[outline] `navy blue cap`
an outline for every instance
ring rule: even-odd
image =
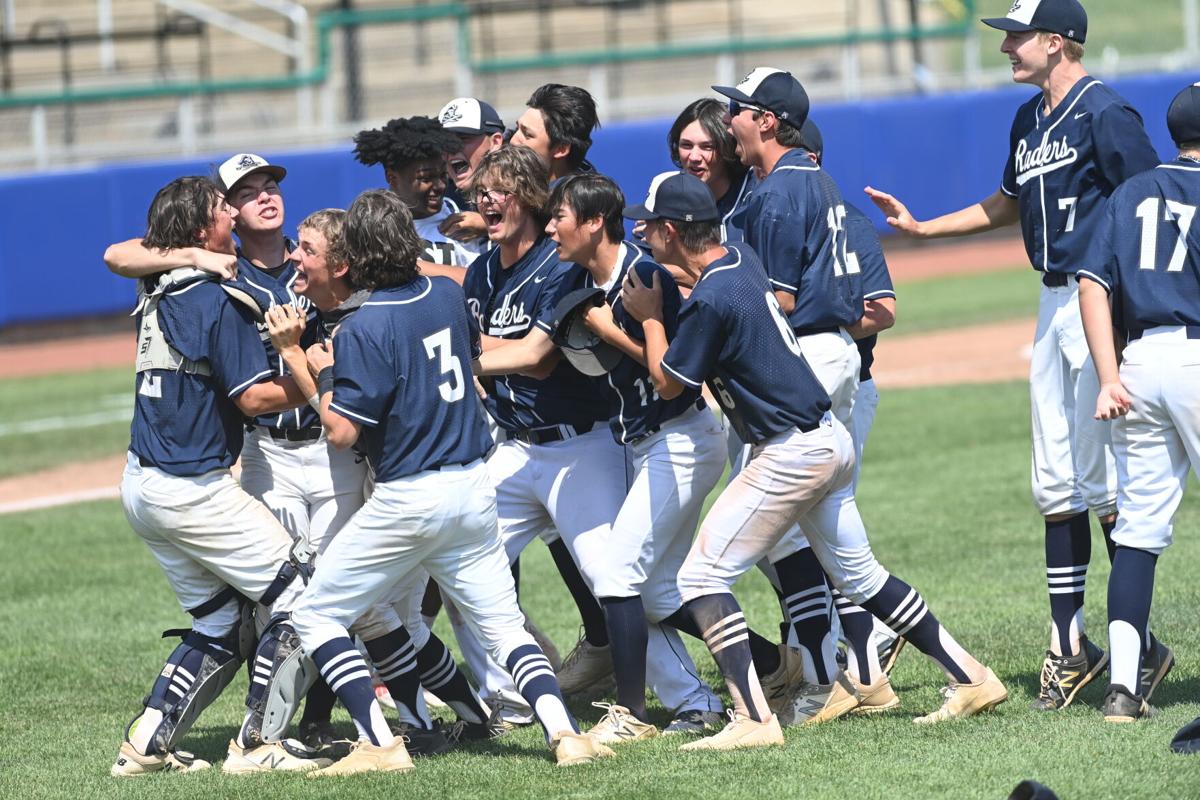
[[[981,19],[982,23],[999,30],[1013,32],[1042,31],[1059,34],[1081,44],[1085,42],[1087,30],[1087,14],[1079,0],[1014,0],[1006,17]]]
[[[627,206],[622,213],[624,217],[635,220],[646,220],[665,219],[685,222],[717,220],[721,217],[713,195],[706,184],[693,174],[677,171],[660,173],[652,180],[644,203],[634,206]]]
[[[779,119],[795,128],[800,129],[808,115],[810,104],[807,94],[801,84],[789,72],[769,67],[758,67],[753,70],[734,87],[712,86],[713,90],[742,104],[769,110]]]
[[[448,102],[438,114],[438,120],[444,129],[452,132],[472,135],[502,132],[506,129],[503,122],[496,110],[489,104],[476,98],[460,97]]]
[[[1167,125],[1173,140],[1176,144],[1195,142],[1200,141],[1200,82],[1186,87],[1175,96],[1167,111]]]
[[[816,156],[819,165],[823,159],[823,137],[818,127],[811,119],[807,119],[801,129],[802,146]]]

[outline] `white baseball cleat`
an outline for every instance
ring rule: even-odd
[[[599,683],[612,675],[613,669],[610,647],[592,645],[583,636],[563,661],[561,668],[556,674],[563,696],[584,693],[594,689]]]
[[[592,702],[593,706],[606,709],[605,715],[587,734],[598,742],[609,745],[653,738],[659,735],[659,731],[654,725],[640,721],[623,706],[601,702]]]
[[[847,714],[860,705],[861,700],[845,672],[839,671],[832,682],[828,684],[803,684],[794,691],[787,706],[780,712],[781,722],[785,725],[804,725],[815,724],[832,720]]]
[[[163,755],[154,754],[144,755],[138,752],[129,741],[124,741],[120,748],[117,760],[110,769],[110,774],[115,777],[129,777],[161,772],[191,772],[211,768],[211,763],[196,757],[188,752],[176,750]]]
[[[603,758],[613,757],[615,753],[608,747],[587,734],[569,733],[561,733],[552,740],[551,745],[558,766],[562,767],[571,766],[587,763]]]
[[[245,750],[234,740],[230,740],[227,756],[222,768],[225,774],[237,775],[276,771],[303,772],[326,767],[333,763],[329,758],[316,757],[300,742],[293,740],[286,740],[275,743],[265,743]]]
[[[776,671],[761,678],[760,683],[765,697],[772,712],[777,714],[781,712],[787,704],[794,685],[798,683],[803,667],[802,658],[799,653],[784,644],[779,644],[780,664]]]
[[[390,746],[377,746],[366,740],[361,740],[355,743],[349,755],[332,764],[308,773],[307,778],[339,777],[367,772],[405,772],[414,769],[414,764],[405,746],[403,737],[396,737]]]
[[[983,680],[975,684],[953,683],[941,689],[945,701],[938,710],[912,720],[917,724],[932,724],[969,717],[995,707],[1006,700],[1008,696],[1006,688],[989,667]]]
[[[682,745],[679,750],[686,751],[719,750],[723,751],[730,750],[783,745],[784,739],[778,716],[773,714],[766,721],[758,722],[729,710],[730,722],[717,734]]]

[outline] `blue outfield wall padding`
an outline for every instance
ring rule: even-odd
[[[0,326],[112,313],[133,308],[134,284],[108,272],[101,258],[107,244],[138,236],[144,231],[146,210],[155,192],[172,178],[187,174],[209,174],[224,154],[210,158],[113,165],[81,170],[22,174],[0,179]],[[811,116],[824,132],[825,167],[838,183],[846,199],[866,211],[882,232],[888,227],[861,189],[868,184],[899,196],[919,219],[958,209],[995,192],[1001,179],[1012,117],[1018,105],[1037,91],[1029,86],[1012,86],[994,90],[815,105]],[[384,186],[382,168],[366,168],[352,159],[350,145],[314,151],[276,152],[265,142],[247,142],[245,147],[289,168],[284,185],[289,236],[302,218],[318,208],[347,206],[361,190]],[[631,202],[639,202],[653,175],[672,167],[665,138],[673,116],[653,120],[608,125],[597,132],[589,160],[620,184]],[[1175,151],[1165,127],[1165,111],[1174,94],[1200,77],[1200,72],[1124,78],[1110,82],[1142,114],[1152,140],[1163,159],[1173,157]],[[50,217],[58,233],[48,243],[43,233]],[[712,93],[698,85],[696,97]]]

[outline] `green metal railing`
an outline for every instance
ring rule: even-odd
[[[959,20],[944,24],[896,30],[855,31],[834,35],[666,43],[626,48],[588,50],[537,56],[474,60],[470,32],[471,9],[459,1],[419,7],[324,12],[316,18],[318,49],[317,65],[312,69],[287,75],[189,82],[184,81],[69,89],[56,92],[11,93],[0,95],[0,109],[93,102],[307,88],[325,83],[331,71],[333,31],[355,26],[448,20],[456,21],[458,52],[461,64],[475,74],[496,74],[512,71],[598,65],[716,55],[928,39],[964,37],[974,25],[975,0],[959,0],[953,4],[964,10]]]

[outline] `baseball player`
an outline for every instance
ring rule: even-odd
[[[743,162],[762,177],[736,213],[746,242],[761,256],[781,306],[787,315],[808,363],[833,402],[833,413],[848,430],[862,362],[849,330],[863,315],[861,268],[847,245],[845,204],[834,182],[813,160],[804,144],[802,129],[810,106],[804,88],[788,72],[759,66],[735,87],[712,87],[729,100],[730,129]],[[830,623],[833,602],[815,553],[809,548],[803,531],[795,528],[768,556],[780,584],[786,616],[797,638],[804,681],[792,701],[797,716],[814,721],[831,718],[852,709],[831,707],[841,680]]]
[[[459,206],[459,211],[449,216],[440,223],[439,230],[447,236],[464,241],[482,241],[486,244],[486,230],[481,216],[468,199],[475,170],[484,156],[504,145],[505,127],[501,117],[491,105],[477,98],[462,97],[451,100],[438,113],[438,120],[444,129],[457,135],[460,145],[459,150],[447,156],[447,168],[454,185],[448,189],[447,196]]]
[[[616,704],[602,704],[607,714],[588,733],[599,741],[610,744],[654,737],[659,730],[648,722],[645,708],[647,619],[656,624],[681,606],[675,579],[688,550],[705,499],[725,469],[724,431],[697,391],[689,390],[670,402],[657,397],[644,366],[640,326],[625,314],[618,296],[626,272],[636,269],[647,284],[657,273],[666,288],[666,314],[672,321],[681,301],[668,272],[648,258],[640,247],[622,240],[624,196],[613,180],[596,174],[575,174],[556,184],[550,198],[551,217],[546,230],[557,246],[559,261],[573,262],[584,271],[582,292],[594,291],[596,304],[587,312],[585,324],[624,354],[607,373],[612,415],[609,426],[617,443],[624,446],[633,479],[608,536],[607,565],[600,571],[595,590],[607,618],[616,682]],[[719,707],[680,718],[668,732],[683,732],[698,722],[717,722]],[[690,658],[681,650],[687,670],[696,673]]]
[[[414,224],[418,233],[426,243],[422,256],[433,264],[445,267],[461,268],[470,264],[483,248],[479,241],[466,242],[446,236],[440,229],[441,224],[461,209],[446,197],[447,179],[447,156],[460,152],[461,146],[459,139],[434,119],[419,116],[389,120],[383,128],[362,131],[355,136],[355,158],[365,165],[382,164],[388,187],[402,198],[412,214]]]
[[[533,150],[548,167],[551,184],[574,172],[594,170],[585,158],[592,143],[591,135],[599,125],[595,100],[586,90],[576,86],[550,83],[536,89],[527,102],[527,108],[518,119],[510,143]]]
[[[343,449],[360,441],[375,472],[376,484],[370,499],[333,541],[292,616],[303,646],[353,717],[360,739],[347,758],[311,774],[318,776],[412,769],[403,739],[394,736],[383,719],[365,664],[348,636],[347,627],[397,585],[423,583],[425,569],[465,613],[496,659],[506,664],[541,721],[559,764],[577,764],[613,753],[579,732],[565,707],[549,663],[523,628],[511,577],[496,531],[495,496],[482,458],[492,443],[470,385],[469,362],[480,353],[479,339],[461,290],[448,278],[421,276],[416,262],[422,248],[405,203],[390,191],[369,191],[360,196],[346,213],[345,238],[353,280],[373,292],[357,313],[342,324],[334,341],[335,363],[328,368],[320,358],[321,417],[331,443]]]
[[[740,241],[742,237],[738,224],[741,218],[735,214],[755,184],[754,172],[741,162],[736,150],[737,143],[730,133],[725,118],[728,108],[727,103],[708,97],[691,102],[676,118],[668,132],[668,152],[673,163],[682,170],[694,175],[706,183],[716,199],[721,218],[722,241]]]
[[[735,580],[763,557],[797,523],[810,532],[812,547],[839,591],[904,633],[920,649],[936,661],[951,679],[942,708],[915,721],[924,725],[972,715],[1005,701],[1008,692],[992,672],[963,650],[937,621],[916,590],[883,569],[874,558],[853,499],[853,445],[845,428],[830,413],[831,401],[807,363],[788,318],[779,305],[765,271],[748,246],[721,246],[717,207],[707,187],[691,174],[669,173],[655,177],[645,203],[626,210],[626,217],[646,220],[645,237],[657,260],[678,264],[696,276],[695,289],[679,311],[676,336],[668,342],[663,321],[661,284],[643,285],[635,271],[628,272],[621,298],[627,313],[644,324],[646,364],[659,395],[668,401],[708,381],[739,438],[753,445],[750,460],[713,504],[678,576],[682,616],[689,617],[723,672],[736,708],[729,724],[717,735],[684,745],[683,750],[726,749],[783,744],[780,721],[768,706],[757,677],[744,616],[730,590]],[[855,690],[837,684],[845,694],[830,706],[855,698]],[[891,692],[884,675],[870,691]]]
[[[1110,194],[1125,180],[1160,163],[1135,110],[1120,96],[1088,74],[1081,61],[1088,19],[1078,0],[1024,0],[1014,5],[1006,17],[982,20],[1006,34],[1000,49],[1011,61],[1014,81],[1036,86],[1040,91],[1017,110],[1010,133],[1010,149],[999,190],[978,203],[928,221],[917,221],[895,197],[867,186],[867,193],[897,230],[919,238],[965,235],[1019,222],[1032,267],[1041,273],[1042,288],[1030,370],[1033,447],[1032,480],[1034,500],[1045,521],[1046,572],[1051,614],[1050,647],[1044,659],[1039,695],[1032,705],[1039,710],[1062,709],[1107,665],[1108,655],[1085,637],[1083,609],[1086,575],[1092,552],[1088,508],[1098,516],[1110,549],[1117,489],[1108,422],[1092,418],[1099,384],[1086,345],[1078,309],[1076,272],[1084,266]],[[1170,650],[1155,648],[1165,659]]]
[[[304,395],[290,378],[273,377],[253,322],[262,312],[243,289],[228,289],[199,270],[183,267],[139,284],[137,383],[129,453],[122,484],[122,501],[128,520],[159,562],[181,605],[194,619],[152,687],[142,712],[130,725],[111,773],[119,777],[166,770],[194,771],[211,765],[175,748],[199,715],[235,676],[242,661],[255,653],[245,721],[230,745],[223,771],[241,773],[275,769],[304,771],[326,765],[295,742],[264,744],[260,737],[261,707],[267,682],[296,643],[286,612],[302,588],[299,565],[291,558],[292,538],[268,509],[240,488],[228,472],[242,448],[242,417],[281,411],[304,403]],[[151,205],[143,245],[151,251],[197,248],[233,255],[232,224],[237,212],[226,203],[220,188],[207,178],[178,178],[159,191]],[[253,618],[243,606],[243,597],[260,604],[273,613],[255,649]]]
[[[471,265],[464,283],[469,305],[481,323],[484,349],[476,373],[488,378],[486,408],[506,434],[487,462],[496,485],[500,531],[511,563],[535,537],[559,539],[586,582],[581,588],[590,599],[608,560],[608,534],[627,493],[625,451],[609,433],[610,405],[607,383],[583,375],[559,359],[552,337],[558,300],[587,274],[559,260],[554,241],[545,235],[546,166],[529,148],[508,146],[485,157],[475,175],[476,200],[488,226],[494,248]],[[720,704],[680,654],[685,652],[674,631],[651,628],[647,653],[649,682],[664,706],[689,717],[719,710]],[[612,669],[607,634],[603,645],[585,653],[593,663],[602,657],[607,671]],[[569,676],[585,645],[580,643],[561,671]],[[595,682],[594,666],[586,664],[574,673]]]
[[[1170,666],[1171,658],[1155,657],[1154,649],[1163,647],[1148,632],[1156,559],[1172,541],[1174,515],[1182,498],[1190,469],[1200,473],[1200,432],[1196,412],[1200,383],[1194,364],[1200,363],[1200,238],[1190,230],[1200,201],[1200,85],[1182,89],[1168,108],[1167,125],[1180,153],[1175,160],[1129,179],[1112,193],[1097,228],[1095,256],[1079,271],[1079,300],[1083,325],[1100,383],[1095,416],[1110,421],[1118,477],[1116,547],[1108,588],[1110,683],[1103,705],[1104,718],[1111,722],[1130,722],[1153,712],[1147,702]],[[1119,367],[1113,332],[1114,326],[1126,342]]]

